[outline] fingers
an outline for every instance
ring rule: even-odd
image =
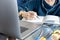
[[[29,15],[36,16],[37,16],[37,13],[33,11],[29,11],[27,12],[31,14]]]
[[[25,11],[21,11],[20,10],[19,15],[21,15],[25,14]]]
[[[29,20],[33,20],[37,18],[37,13],[33,11],[28,11],[29,17],[28,15],[29,19],[28,17]]]
[[[31,18],[33,18],[33,19],[37,17],[37,13],[33,11],[28,11],[28,13],[29,13]]]
[[[22,15],[22,17],[28,20],[32,20],[36,19],[37,15],[37,13],[33,11],[27,11],[29,12],[24,11],[20,11],[19,14],[20,15]]]

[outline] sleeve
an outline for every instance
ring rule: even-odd
[[[59,3],[51,9],[48,13],[48,15],[53,15],[60,16],[60,3]]]
[[[55,16],[56,15],[60,17],[60,5],[55,12]]]
[[[25,2],[21,0],[17,0],[18,6],[18,11],[22,10],[29,11],[30,9],[30,11],[34,9],[35,5],[35,2],[37,1],[33,0],[29,0]]]

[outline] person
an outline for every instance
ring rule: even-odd
[[[19,16],[21,11],[25,11],[29,13],[29,11],[34,11],[31,13],[35,14],[33,13],[36,12],[38,16],[53,15],[60,16],[60,0],[17,0],[18,4],[18,8]],[[26,14],[27,14],[27,13],[26,12]]]

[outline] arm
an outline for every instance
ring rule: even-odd
[[[34,9],[35,5],[35,0],[30,0],[25,2],[25,3],[21,0],[16,1],[18,2],[18,11],[20,12],[22,10],[27,11],[31,10],[30,11]]]
[[[35,2],[37,1],[33,0],[29,0],[25,2],[22,0],[17,0],[18,4],[18,10],[20,19],[22,19],[22,16],[20,16],[21,10],[25,11],[29,11],[33,10],[35,6]]]

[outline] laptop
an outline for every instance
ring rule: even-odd
[[[19,38],[20,40],[20,26],[18,14],[17,4],[17,0],[0,0],[0,34],[2,34],[6,36],[14,37],[15,38]]]
[[[34,33],[40,28],[41,24],[38,24],[25,21],[20,20],[20,25],[21,35],[21,39],[23,40]]]

